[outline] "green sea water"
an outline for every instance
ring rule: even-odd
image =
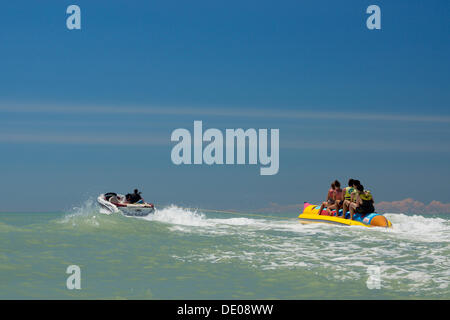
[[[284,215],[277,218],[275,214],[252,216],[189,210],[174,206],[159,208],[156,213],[144,218],[132,218],[118,215],[102,215],[93,201],[87,201],[83,206],[66,213],[0,213],[0,299],[450,299],[450,219],[448,215],[427,215],[385,214],[393,222],[393,229],[336,226],[323,224],[301,225],[294,215]],[[71,265],[78,265],[81,271],[81,289],[68,290],[66,268]],[[377,285],[374,289],[373,285],[373,268],[379,271],[375,278]]]

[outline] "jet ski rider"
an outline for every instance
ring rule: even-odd
[[[141,196],[141,192],[138,191],[138,189],[135,189],[133,194],[127,194],[126,197],[127,202],[132,203],[143,203],[144,201],[142,197]]]

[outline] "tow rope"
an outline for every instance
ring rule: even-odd
[[[271,216],[259,214],[251,213],[240,212],[232,211],[218,210],[212,209],[192,208],[186,208],[184,209],[198,211],[202,211],[202,213],[206,213],[203,211],[210,212],[221,213],[237,215],[244,216],[253,216],[266,218],[283,219],[295,219],[292,217],[287,217]]]

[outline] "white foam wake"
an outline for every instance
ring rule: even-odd
[[[156,209],[154,214],[141,218],[150,221],[157,221],[180,226],[207,227],[218,227],[216,228],[231,226],[248,226],[252,225],[254,226],[263,223],[264,219],[249,219],[244,217],[220,218],[208,218],[206,214],[197,210],[183,208],[175,205],[171,205],[161,209]]]
[[[427,217],[419,215],[414,215],[396,214],[388,213],[384,215],[393,223],[393,228],[388,231],[402,238],[406,238],[410,240],[422,242],[450,242],[450,221],[441,218],[431,217]]]
[[[150,221],[156,221],[179,225],[192,226],[196,226],[200,227],[211,226],[204,214],[197,211],[193,211],[179,207],[175,205],[171,205],[162,209],[156,209],[154,213],[142,218],[142,219]]]

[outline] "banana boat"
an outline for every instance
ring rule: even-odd
[[[352,220],[348,219],[350,215],[348,211],[346,214],[347,219],[342,218],[342,208],[339,212],[339,216],[319,215],[319,210],[320,206],[318,206],[305,202],[304,205],[303,211],[298,217],[301,223],[307,224],[312,223],[325,223],[352,226],[377,227],[384,227],[388,228],[392,227],[392,223],[388,219],[382,215],[377,213],[363,214],[355,213]],[[336,214],[335,210],[333,214]]]

